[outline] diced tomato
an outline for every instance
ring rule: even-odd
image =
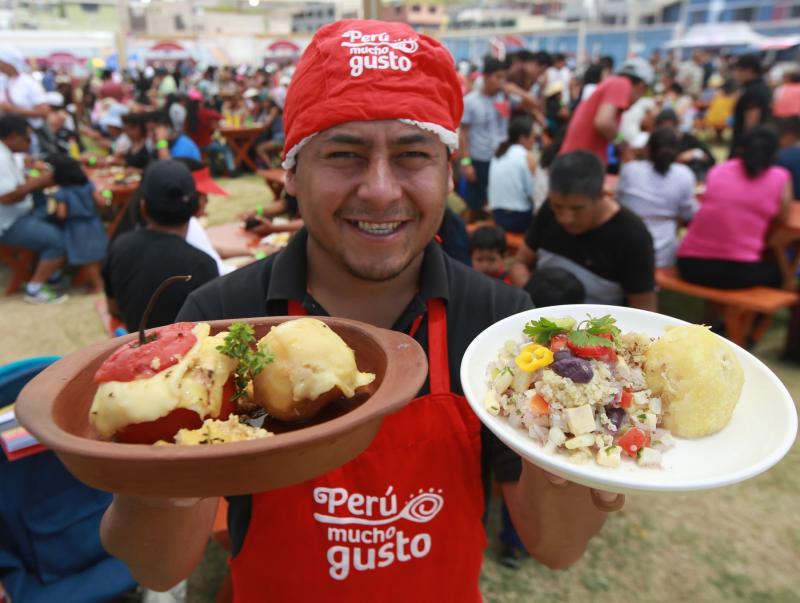
[[[128,426],[117,432],[114,436],[115,441],[123,443],[140,444],[153,444],[160,440],[172,442],[174,437],[180,429],[197,429],[202,426],[203,420],[195,411],[184,408],[179,408],[156,420],[133,424]],[[234,377],[230,377],[223,387],[221,404],[218,416],[210,418],[227,419],[230,414],[236,410],[236,404],[232,399],[235,392],[235,384]]]
[[[551,351],[555,353],[556,352],[564,350],[567,346],[568,336],[563,333],[551,337],[549,346]]]
[[[531,406],[534,411],[539,414],[549,414],[549,405],[543,397],[539,394],[535,394],[531,399]]]
[[[197,340],[192,331],[195,325],[188,322],[182,322],[148,331],[148,336],[156,335],[155,339],[141,346],[136,342],[128,343],[117,349],[98,369],[94,377],[95,382],[100,383],[111,381],[128,382],[136,379],[149,378],[175,364],[194,346]]]
[[[648,433],[636,427],[632,427],[616,441],[617,443],[627,455],[633,458],[636,458],[638,451],[650,445],[650,437]]]
[[[612,362],[616,361],[617,357],[616,351],[613,347],[605,346],[587,346],[583,347],[575,345],[571,341],[567,340],[566,345],[576,356],[586,358]]]
[[[624,388],[621,393],[620,406],[621,407],[626,409],[630,407],[632,403],[633,397],[632,391],[628,388]]]

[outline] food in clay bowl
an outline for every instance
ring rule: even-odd
[[[704,328],[666,316],[631,308],[587,304],[539,308],[506,318],[483,331],[468,347],[461,364],[461,381],[469,403],[482,422],[505,443],[530,462],[551,473],[586,486],[617,492],[679,492],[709,489],[752,478],[775,465],[790,449],[797,432],[797,414],[791,396],[775,374],[753,355]]]
[[[147,343],[136,346],[138,334],[104,341],[70,355],[38,374],[19,395],[16,409],[20,422],[57,455],[78,479],[99,489],[135,495],[171,497],[229,496],[271,490],[300,483],[345,464],[368,447],[385,416],[401,409],[418,393],[427,375],[427,359],[421,347],[409,336],[346,319],[271,317],[181,324],[147,330]],[[251,343],[225,338],[232,333],[242,334],[251,325]],[[157,351],[147,348],[155,334]]]

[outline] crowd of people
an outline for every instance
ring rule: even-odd
[[[450,372],[470,335],[506,315],[537,304],[602,303],[657,310],[655,268],[676,266],[684,280],[721,289],[763,285],[796,290],[797,250],[772,247],[773,230],[786,220],[800,177],[800,71],[787,71],[782,82],[770,88],[757,55],[713,56],[698,52],[682,63],[660,56],[630,58],[618,66],[610,56],[580,66],[565,55],[521,49],[503,58],[487,55],[479,65],[455,64],[443,48],[421,37],[420,74],[396,74],[364,61],[360,70],[338,64],[342,24],[321,29],[297,69],[304,75],[291,84],[295,69],[149,68],[134,74],[103,72],[81,82],[49,72],[36,79],[14,49],[0,48],[0,245],[24,246],[38,253],[38,263],[26,286],[26,299],[43,304],[63,300],[57,285],[64,266],[90,266],[92,287],[104,290],[111,310],[131,331],[139,326],[149,296],[166,277],[185,273],[193,279],[170,290],[148,325],[287,312],[286,299],[299,299],[308,313],[345,316],[403,330],[416,314],[425,315],[433,297],[446,299],[451,324],[471,327],[451,336]],[[602,523],[602,512],[619,508],[623,497],[571,488],[563,495],[547,489],[550,477],[513,459],[501,444],[485,442],[482,469],[493,470],[504,485],[503,561],[513,567],[526,549],[555,568],[573,561]],[[270,206],[255,198],[243,221],[261,235],[276,231],[271,217],[287,213],[294,237],[284,252],[218,279],[227,268],[195,225],[207,194],[223,194],[209,174],[236,176],[234,156],[218,133],[220,124],[264,127],[252,150],[255,163],[271,168],[284,159],[286,194]],[[185,574],[191,560],[153,530],[170,522],[171,542],[196,544],[213,511],[209,504],[157,507],[118,498],[103,530],[107,547],[153,584],[164,585]],[[98,215],[106,201],[86,176],[86,150],[99,162],[146,170],[124,229],[109,243]],[[522,494],[586,513],[582,526],[565,528],[567,517],[548,510],[558,537],[520,506]],[[267,529],[263,517],[248,526],[267,499],[244,497],[233,505],[235,555],[243,545],[245,531]],[[138,538],[176,557],[160,569],[137,553],[130,526],[142,530]],[[414,35],[399,25],[350,22],[377,35]],[[453,188],[467,204],[462,217],[443,204]],[[233,565],[251,569],[255,555],[248,545]],[[242,577],[236,589],[251,597],[259,585]],[[507,232],[522,238],[512,259],[507,256]],[[45,191],[54,189],[55,210],[48,212]],[[395,235],[397,242],[381,247],[374,241]],[[288,588],[302,587],[284,576],[278,582]],[[575,543],[555,544],[567,532]]]

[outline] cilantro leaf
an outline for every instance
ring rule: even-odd
[[[615,338],[619,335],[621,331],[616,325],[616,319],[610,315],[606,315],[598,318],[589,317],[583,330],[585,330],[594,335],[605,334],[610,334]]]
[[[540,318],[539,320],[533,321],[529,321],[522,331],[532,340],[541,345],[547,345],[552,337],[559,334],[568,332],[568,329],[547,318]]]
[[[255,341],[253,326],[246,323],[237,322],[231,325],[222,345],[216,347],[223,354],[237,361],[237,365],[235,369],[235,378],[236,392],[233,398],[235,400],[245,395],[245,391],[248,383],[263,370],[266,365],[274,361],[274,357],[271,353],[253,349],[252,345]]]
[[[583,348],[588,347],[597,347],[599,346],[613,348],[613,342],[605,338],[593,334],[585,330],[572,331],[568,336],[569,340],[574,346]]]

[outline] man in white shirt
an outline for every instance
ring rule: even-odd
[[[29,74],[23,57],[16,49],[5,45],[0,45],[0,99],[0,113],[12,113],[26,118],[33,129],[38,130],[44,127],[49,110],[46,100],[46,93],[42,85]],[[34,154],[39,153],[38,141],[34,141]]]
[[[64,265],[65,254],[63,233],[58,227],[34,215],[31,192],[53,184],[52,174],[48,173],[26,180],[21,167],[14,157],[14,153],[26,153],[30,146],[30,125],[19,115],[5,115],[0,118],[0,244],[25,248],[36,252],[39,257],[35,270],[26,286],[25,301],[38,304],[57,303],[65,300],[66,296],[51,289],[46,285],[47,279]]]

